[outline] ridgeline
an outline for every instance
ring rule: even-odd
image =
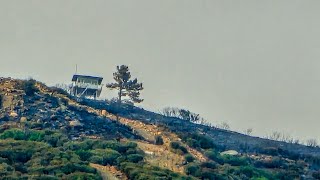
[[[179,118],[168,117],[127,104],[118,106],[111,102],[85,99],[80,100],[73,97],[61,89],[47,86],[34,80],[20,80],[9,78],[0,78],[0,179],[227,179],[320,179],[320,148],[291,143],[287,143],[249,136],[239,133],[193,123]]]

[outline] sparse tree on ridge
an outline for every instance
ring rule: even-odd
[[[107,84],[106,87],[112,90],[116,89],[117,91],[118,89],[118,103],[120,104],[122,101],[122,97],[129,97],[133,103],[139,103],[143,101],[144,100],[140,98],[140,91],[144,89],[143,88],[142,83],[138,83],[137,79],[136,78],[132,80],[131,79],[131,74],[130,74],[128,66],[124,65],[120,65],[122,66],[117,66],[117,70],[114,74],[113,72],[113,77],[116,82]]]
[[[198,114],[197,114],[185,109],[181,109],[173,107],[167,107],[163,109],[159,112],[159,113],[165,116],[170,117],[174,117],[182,119],[188,121],[196,123],[202,122],[203,123],[206,121]]]
[[[307,146],[312,147],[317,147],[318,145],[317,140],[315,139],[308,139],[306,143]]]
[[[244,133],[245,135],[249,135],[250,136],[252,134],[253,130],[252,128],[247,128],[249,129],[246,129]]]

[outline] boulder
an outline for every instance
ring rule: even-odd
[[[12,117],[17,117],[19,115],[14,111],[13,111],[8,115]]]
[[[101,113],[102,116],[106,116],[107,115],[107,111],[106,110],[102,110]]]
[[[219,154],[224,155],[236,156],[240,154],[236,151],[234,150],[233,150],[230,150],[222,152]]]
[[[82,123],[81,123],[77,120],[72,120],[74,121],[70,121],[69,124],[70,126],[74,127],[79,126],[83,126]]]
[[[20,119],[20,123],[24,123],[27,122],[27,118],[25,117],[21,117]]]

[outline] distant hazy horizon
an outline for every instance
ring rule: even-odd
[[[157,1],[143,0],[131,1],[127,0],[99,1],[63,0],[51,1],[23,1],[12,0],[0,2],[0,76],[20,78],[32,77],[51,85],[70,82],[77,63],[78,73],[102,76],[105,84],[112,81],[112,75],[117,65],[125,64],[129,66],[133,77],[137,77],[145,86],[142,96],[145,100],[140,106],[155,111],[168,106],[186,108],[199,114],[215,125],[225,121],[230,125],[232,130],[243,132],[246,128],[253,128],[253,135],[264,136],[276,130],[300,139],[316,138],[320,143],[320,132],[318,128],[320,116],[320,60],[320,10],[320,1],[282,0],[284,1],[268,0],[255,1],[251,0],[236,1],[224,0],[202,0],[198,1],[188,0],[165,0]],[[110,98],[116,94],[105,88],[103,97]]]

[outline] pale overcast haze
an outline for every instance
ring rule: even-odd
[[[19,78],[32,77],[49,85],[60,83],[69,83],[77,65],[79,74],[97,75],[105,78],[103,83],[111,82],[116,65],[127,64],[131,70],[132,75],[144,83],[145,90],[141,94],[145,100],[140,106],[155,111],[167,106],[172,106],[186,108],[201,115],[210,122],[215,123],[228,122],[233,130],[242,132],[248,128],[253,128],[253,135],[264,136],[274,131],[280,131],[302,139],[316,138],[320,141],[320,10],[320,1],[316,0],[243,0],[239,1],[222,0],[218,1],[212,0],[116,0],[112,1],[104,0],[36,0],[23,1],[13,0],[0,0],[0,76]],[[105,88],[104,93],[108,98],[115,94]]]

